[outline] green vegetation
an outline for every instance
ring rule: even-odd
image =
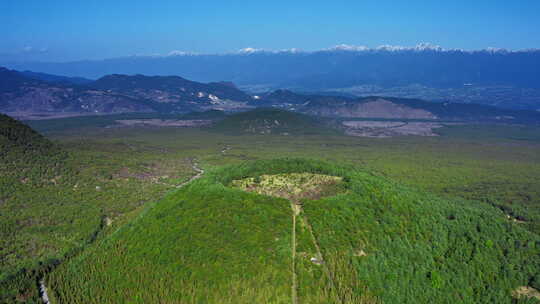
[[[408,186],[407,191],[425,199],[433,195],[421,192],[436,193],[446,205],[479,208],[484,217],[479,222],[481,231],[488,231],[522,241],[523,227],[537,236],[540,232],[540,142],[538,138],[538,128],[506,125],[461,125],[438,129],[439,137],[404,137],[385,139],[362,138],[323,133],[283,136],[278,134],[220,133],[204,129],[132,127],[101,129],[89,121],[87,125],[79,124],[76,118],[62,120],[31,122],[33,126],[53,140],[37,144],[37,139],[29,146],[23,142],[16,145],[3,134],[0,138],[2,144],[0,214],[1,235],[0,244],[0,302],[37,302],[36,279],[61,262],[60,270],[77,265],[97,256],[94,247],[101,248],[123,232],[113,232],[129,223],[135,224],[154,211],[141,215],[169,190],[193,174],[190,159],[195,158],[206,169],[229,164],[238,165],[248,160],[271,159],[278,157],[300,157],[343,163],[371,174],[385,185],[390,181]],[[330,231],[358,231],[354,223],[340,223],[342,214],[331,208],[319,219],[313,206],[329,207],[318,201],[310,201],[297,219],[296,236],[298,259],[296,265],[298,276],[298,297],[306,302],[317,303],[317,299],[336,298],[336,288],[320,288],[335,285],[322,267],[315,267],[310,260],[315,249],[308,226],[312,227],[324,253],[329,270],[351,268],[351,261],[375,259],[373,247],[350,246],[352,257],[341,251],[349,236],[339,239],[321,234],[327,219],[338,222]],[[345,277],[339,294],[362,294],[368,302],[375,298],[391,302],[380,296],[381,288],[365,284],[355,272],[339,272]],[[463,222],[453,220],[434,226],[417,226],[419,230],[437,229],[434,235],[441,237],[440,231],[455,231],[457,240],[477,237],[476,227],[468,223],[463,229],[451,225]],[[520,284],[538,288],[538,275],[526,283],[526,276],[533,272],[528,270],[519,275],[515,272],[499,273],[498,286]],[[291,231],[291,211],[288,202],[277,198],[263,198],[284,207],[279,213],[287,223],[281,245],[285,250],[290,249]],[[262,166],[259,171],[232,178],[229,182],[262,175],[287,173]],[[519,269],[521,261],[520,252],[506,260],[504,253],[492,263],[501,263]],[[418,267],[424,270],[436,264],[416,260],[402,250],[396,250],[408,260],[417,261]],[[227,193],[241,196],[246,195],[258,202],[263,197],[225,187]],[[490,227],[493,217],[497,227],[513,226],[518,232],[515,237],[502,229]],[[487,237],[477,243],[498,248],[499,244],[509,245]],[[362,212],[344,203],[334,205],[342,209],[350,209],[358,218]],[[445,293],[447,271],[433,275],[442,277],[440,293]],[[283,269],[290,270],[290,259],[275,267],[281,276]],[[290,300],[290,281],[278,289]],[[478,245],[471,252],[481,252],[478,258],[493,257]],[[462,293],[470,299],[471,294],[487,294],[480,288]],[[387,268],[394,268],[397,257],[389,255]],[[67,288],[77,288],[67,281],[57,283]],[[345,292],[351,285],[362,286],[351,293]],[[334,241],[337,252],[327,245],[330,239]],[[536,256],[529,259],[530,268],[535,266]],[[172,194],[154,206],[175,198]],[[411,231],[403,228],[408,239],[412,237]],[[499,291],[508,300],[509,290]],[[315,172],[315,174],[340,175],[327,172]],[[343,195],[357,195],[348,189]],[[373,274],[370,282],[381,280]],[[217,277],[218,286],[227,286]],[[391,193],[391,189],[385,186],[383,193]],[[379,240],[369,240],[380,247]],[[348,179],[344,177],[344,185],[350,185]],[[14,129],[5,125],[0,130]],[[486,273],[493,273],[490,265]],[[486,205],[498,207],[495,211]],[[407,287],[409,282],[400,280]],[[319,200],[330,202],[331,198]]]
[[[249,194],[217,185],[208,177],[192,184],[167,197],[150,209],[141,217],[118,230],[109,238],[61,267],[50,276],[48,281],[54,292],[52,296],[56,303],[115,303],[128,301],[134,303],[171,302],[194,303],[290,303],[290,285],[287,266],[290,255],[287,249],[290,238],[287,228],[289,224],[289,207],[281,201],[269,198],[261,199]]]
[[[0,251],[0,303],[22,302],[31,303],[38,302],[36,279],[65,259],[75,255],[102,234],[111,223],[111,227],[121,224],[143,208],[144,203],[158,199],[173,185],[185,180],[193,173],[187,155],[177,154],[161,154],[135,143],[127,144],[118,140],[106,141],[98,143],[89,140],[73,142],[60,146],[44,138],[25,125],[1,115],[0,142]]]
[[[540,237],[508,221],[501,211],[486,204],[442,199],[427,193],[407,188],[350,167],[337,166],[323,162],[292,159],[281,159],[246,163],[213,170],[201,179],[168,196],[137,219],[119,229],[109,237],[58,268],[47,277],[56,303],[115,303],[124,301],[146,303],[155,301],[193,303],[283,303],[291,301],[293,271],[298,279],[298,303],[443,303],[455,301],[465,303],[507,303],[513,300],[512,291],[535,281],[540,273]],[[314,200],[304,199],[296,236],[291,233],[291,211],[286,200],[241,191],[225,186],[246,178],[260,179],[259,185],[267,185],[271,180],[299,185],[300,178],[314,178],[311,182],[337,180],[330,176],[339,176],[345,182],[346,193]],[[291,272],[292,255],[298,263]],[[295,249],[291,238],[295,239],[300,245]]]
[[[49,182],[48,180],[62,173],[63,167],[63,163],[66,157],[65,153],[51,142],[26,125],[5,115],[0,114],[0,170],[2,174],[0,177],[0,198],[15,190],[13,180],[18,180],[24,184],[38,185]]]
[[[540,143],[540,126],[520,125],[494,124],[473,124],[469,125],[462,125],[448,126],[437,131],[442,135],[455,138],[471,140],[475,140],[479,143],[490,142],[496,142],[500,144],[504,144],[520,146],[529,142],[534,143]]]
[[[302,135],[327,134],[325,135],[337,134],[336,130],[322,126],[321,122],[312,117],[302,114],[287,111],[273,108],[259,108],[254,110],[230,115],[215,124],[211,129],[214,131],[231,135],[248,134],[265,134],[288,135]]]

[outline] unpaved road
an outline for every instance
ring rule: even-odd
[[[332,289],[336,291],[336,303],[344,303],[340,296],[334,280],[334,275],[328,267],[326,263],[321,249],[313,231],[312,227],[308,221],[307,215],[302,213],[302,205],[291,200],[292,216],[292,304],[298,304],[298,293],[297,295],[298,286],[296,268],[296,224],[298,215],[302,219],[310,234],[312,243],[316,250],[316,256],[317,262],[311,261],[321,266],[331,285],[332,285]]]
[[[193,181],[199,178],[203,175],[205,171],[199,167],[198,168],[198,163],[194,162],[193,161],[192,168],[193,170],[197,172],[197,174],[193,176],[187,181],[175,186],[177,188],[181,188]]]

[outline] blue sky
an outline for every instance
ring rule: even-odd
[[[373,47],[384,44],[413,46],[421,42],[428,42],[450,48],[479,49],[489,47],[516,49],[540,47],[540,0],[502,1],[498,0],[408,1],[365,0],[347,1],[277,1],[201,1],[179,0],[175,1],[73,0],[1,0],[0,5],[0,61],[67,61],[83,59],[96,59],[137,55],[166,54],[174,50],[213,53],[231,52],[246,47],[273,49],[299,48],[307,51],[326,48],[339,44],[362,45]]]

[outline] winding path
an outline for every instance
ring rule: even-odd
[[[197,174],[193,176],[188,180],[180,184],[175,186],[177,188],[181,188],[195,180],[201,177],[204,173],[205,172],[203,168],[198,167],[198,163],[194,162],[192,164],[192,169],[197,172]]]

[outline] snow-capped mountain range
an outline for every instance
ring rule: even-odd
[[[409,51],[418,52],[451,52],[474,53],[488,53],[497,54],[520,53],[529,53],[540,52],[540,48],[518,49],[514,50],[505,48],[489,47],[483,49],[471,50],[456,48],[447,48],[427,42],[423,42],[413,46],[405,46],[385,44],[374,47],[370,47],[362,45],[339,44],[332,47],[316,50],[309,51],[298,48],[280,49],[277,50],[253,47],[248,47],[229,52],[221,53],[204,53],[192,51],[174,50],[164,54],[152,54],[148,55],[140,54],[129,56],[130,57],[163,57],[186,56],[229,56],[234,55],[273,54],[306,54],[336,52],[363,52],[367,53],[372,52],[405,52]]]
[[[283,88],[301,91],[337,91],[361,96],[376,95],[419,98],[440,101],[485,103],[513,108],[539,109],[540,103],[540,49],[514,50],[491,48],[480,50],[447,49],[434,44],[422,43],[411,47],[385,45],[376,47],[355,46],[343,44],[322,50],[308,51],[297,49],[271,50],[251,47],[223,54],[208,54],[180,51],[172,51],[165,55],[137,56],[101,60],[58,63],[35,62],[4,64],[9,68],[23,71],[28,70],[56,75],[86,77],[96,79],[108,74],[176,75],[202,82],[231,81],[245,89],[256,92]]]
[[[400,52],[409,51],[422,52],[426,51],[439,52],[452,52],[475,53],[515,53],[540,52],[540,48],[522,49],[515,50],[504,48],[488,47],[483,49],[473,50],[468,50],[456,48],[447,48],[427,42],[423,42],[413,46],[405,46],[385,44],[375,47],[371,47],[360,45],[339,44],[332,47],[318,50],[310,51],[303,50],[299,48],[282,49],[276,50],[262,48],[250,47],[242,48],[236,51],[224,53],[219,53],[211,54],[174,50],[162,56],[184,56],[207,55],[226,55],[249,54],[267,53],[271,54],[288,53],[296,54],[301,53],[305,54],[323,52],[347,51],[348,52],[379,52],[383,51],[390,52]]]

